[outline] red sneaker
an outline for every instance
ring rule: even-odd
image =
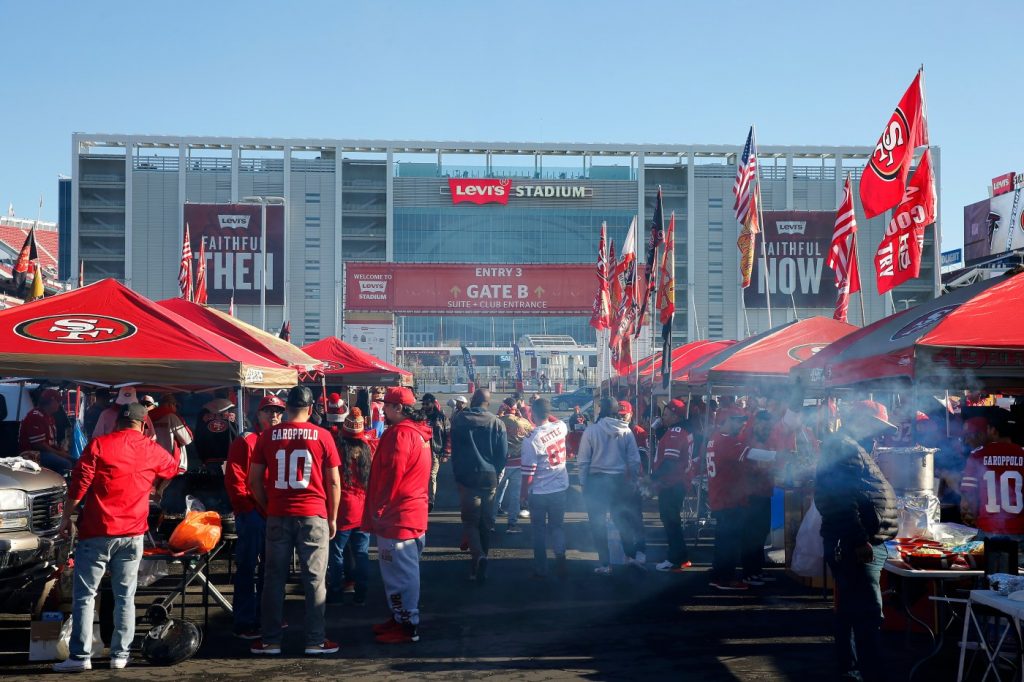
[[[398,627],[379,634],[374,638],[378,643],[395,644],[417,642],[419,641],[418,629],[416,625],[408,624],[396,624]]]
[[[372,630],[375,635],[380,635],[400,627],[400,624],[391,616],[387,621],[373,625]]]
[[[671,572],[676,573],[681,573],[688,569],[692,567],[692,561],[686,561],[678,566],[671,569]]]

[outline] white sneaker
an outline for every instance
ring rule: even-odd
[[[646,571],[647,569],[646,564],[637,558],[631,558],[627,557],[626,562],[628,566],[641,570]]]
[[[668,572],[675,568],[675,564],[668,560],[664,560],[655,566],[656,570],[663,572]]]
[[[636,561],[642,564],[646,564],[646,554],[642,551],[637,551],[635,554]]]
[[[593,570],[596,575],[608,576],[612,575],[612,570],[610,566],[605,565],[597,567]]]
[[[110,669],[124,669],[128,664],[129,660],[126,656],[125,658],[110,658]]]
[[[88,671],[92,669],[91,662],[89,659],[77,659],[69,658],[64,661],[55,664],[51,667],[55,672],[74,673]]]
[[[530,518],[530,514],[529,510],[523,509],[518,514],[519,518]]]

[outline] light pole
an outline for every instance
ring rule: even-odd
[[[276,196],[247,196],[240,201],[244,204],[258,204],[261,208],[261,264],[260,287],[261,328],[267,332],[266,295],[267,263],[267,204],[286,206],[286,201],[284,197]],[[282,300],[284,300],[284,292],[282,288]],[[282,281],[279,286],[285,286]]]

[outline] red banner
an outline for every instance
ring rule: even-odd
[[[477,204],[496,203],[507,205],[511,189],[511,181],[507,179],[484,179],[480,178],[468,179],[462,179],[450,178],[448,181],[453,203],[456,204],[466,202]]]
[[[923,73],[919,72],[890,117],[861,178],[860,195],[865,216],[869,219],[899,204],[903,195],[915,148],[929,144],[922,84]]]
[[[589,264],[496,265],[375,263],[346,263],[345,309],[349,311],[377,311],[403,314],[508,315],[550,314],[589,315],[592,309],[593,289],[593,266]]]
[[[894,287],[919,276],[921,256],[925,227],[936,221],[936,200],[933,175],[930,160],[930,151],[926,151],[906,190],[903,201],[895,210],[882,241],[875,255],[876,282],[879,294],[884,294]]]
[[[208,303],[227,305],[234,296],[234,304],[259,305],[261,296],[262,242],[261,206],[249,204],[184,204],[184,219],[190,230],[192,252],[198,255],[201,246],[205,247]],[[266,301],[267,305],[283,305],[284,257],[284,207],[280,205],[268,205],[266,209],[267,218],[266,243],[268,271]]]

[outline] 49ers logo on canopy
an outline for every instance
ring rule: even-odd
[[[803,362],[819,352],[829,344],[823,343],[812,343],[810,344],[802,344],[789,349],[788,354],[791,359]]]
[[[960,304],[955,304],[937,308],[917,318],[903,327],[891,336],[890,340],[894,341],[901,338],[927,330],[936,325],[952,312],[958,308]]]
[[[53,315],[31,319],[17,324],[14,328],[15,333],[25,338],[42,342],[68,344],[87,344],[106,343],[123,340],[135,335],[138,330],[136,326],[118,318],[101,315],[83,314],[85,315]]]

